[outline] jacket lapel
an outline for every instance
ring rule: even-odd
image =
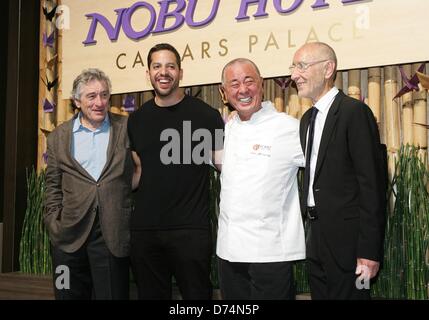
[[[317,160],[314,181],[319,177],[320,171],[322,165],[325,158],[330,139],[335,127],[338,117],[339,105],[345,94],[341,91],[339,91],[332,104],[329,110],[325,124],[323,129]]]

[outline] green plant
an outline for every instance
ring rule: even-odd
[[[395,299],[428,299],[429,267],[428,257],[429,233],[429,194],[427,189],[429,178],[427,158],[420,157],[418,148],[407,145],[401,148],[395,166],[395,171],[390,194],[394,201],[394,209],[388,216],[386,230],[384,260],[384,266],[380,273],[378,280],[372,288],[373,296],[382,298]]]
[[[48,274],[52,273],[49,236],[43,223],[43,198],[45,190],[45,172],[43,171],[38,175],[33,167],[30,172],[26,170],[27,186],[27,206],[24,219],[20,244],[19,260],[20,266],[20,270],[25,273],[34,274]]]

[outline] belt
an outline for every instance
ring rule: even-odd
[[[317,211],[315,206],[311,207],[307,207],[306,211],[306,215],[309,220],[317,220],[318,218],[318,216]]]

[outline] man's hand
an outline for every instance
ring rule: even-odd
[[[376,276],[378,272],[379,268],[379,262],[366,259],[362,258],[358,258],[357,261],[357,265],[355,275],[360,275],[359,278],[361,280],[366,279],[370,279]]]

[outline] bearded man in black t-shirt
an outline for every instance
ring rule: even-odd
[[[131,257],[132,269],[137,286],[139,299],[172,299],[172,275],[175,279],[183,299],[211,299],[212,291],[210,276],[212,249],[211,235],[209,225],[209,164],[213,162],[220,171],[220,162],[223,146],[223,134],[224,124],[220,113],[199,99],[185,95],[179,85],[183,72],[177,50],[169,44],[158,44],[149,51],[147,64],[148,68],[147,74],[155,91],[155,98],[145,103],[129,117],[128,130],[134,162],[141,173],[140,180],[134,179],[133,186],[138,188],[135,195],[135,208],[130,219],[131,237]]]

